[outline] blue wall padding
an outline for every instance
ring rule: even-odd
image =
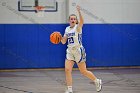
[[[67,46],[61,44],[55,45],[51,43],[50,42],[49,37],[52,32],[57,31],[61,32],[61,34],[64,34],[64,31],[67,25],[68,24],[0,24],[0,69],[17,68],[63,68],[65,59],[66,51],[65,51]],[[87,56],[87,65],[88,67],[97,66],[103,66],[101,67],[108,66],[140,66],[140,24],[85,24],[83,28],[83,44],[86,50]]]

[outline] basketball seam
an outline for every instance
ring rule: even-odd
[[[59,43],[57,41],[57,35],[56,33],[56,37],[55,44]]]

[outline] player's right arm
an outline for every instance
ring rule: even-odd
[[[65,32],[61,40],[61,43],[64,44],[67,42],[67,37],[68,39],[67,34],[67,29],[66,27]]]
[[[64,44],[67,42],[67,36],[64,35],[61,40],[61,43]]]

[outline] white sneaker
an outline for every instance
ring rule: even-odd
[[[72,93],[74,92],[70,92],[68,89],[64,92],[67,93]]]
[[[97,93],[98,92],[100,92],[102,88],[102,80],[101,79],[97,79],[95,83]]]

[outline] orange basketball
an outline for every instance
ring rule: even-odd
[[[50,40],[53,44],[57,44],[60,43],[62,36],[60,33],[61,32],[53,32],[50,36]]]

